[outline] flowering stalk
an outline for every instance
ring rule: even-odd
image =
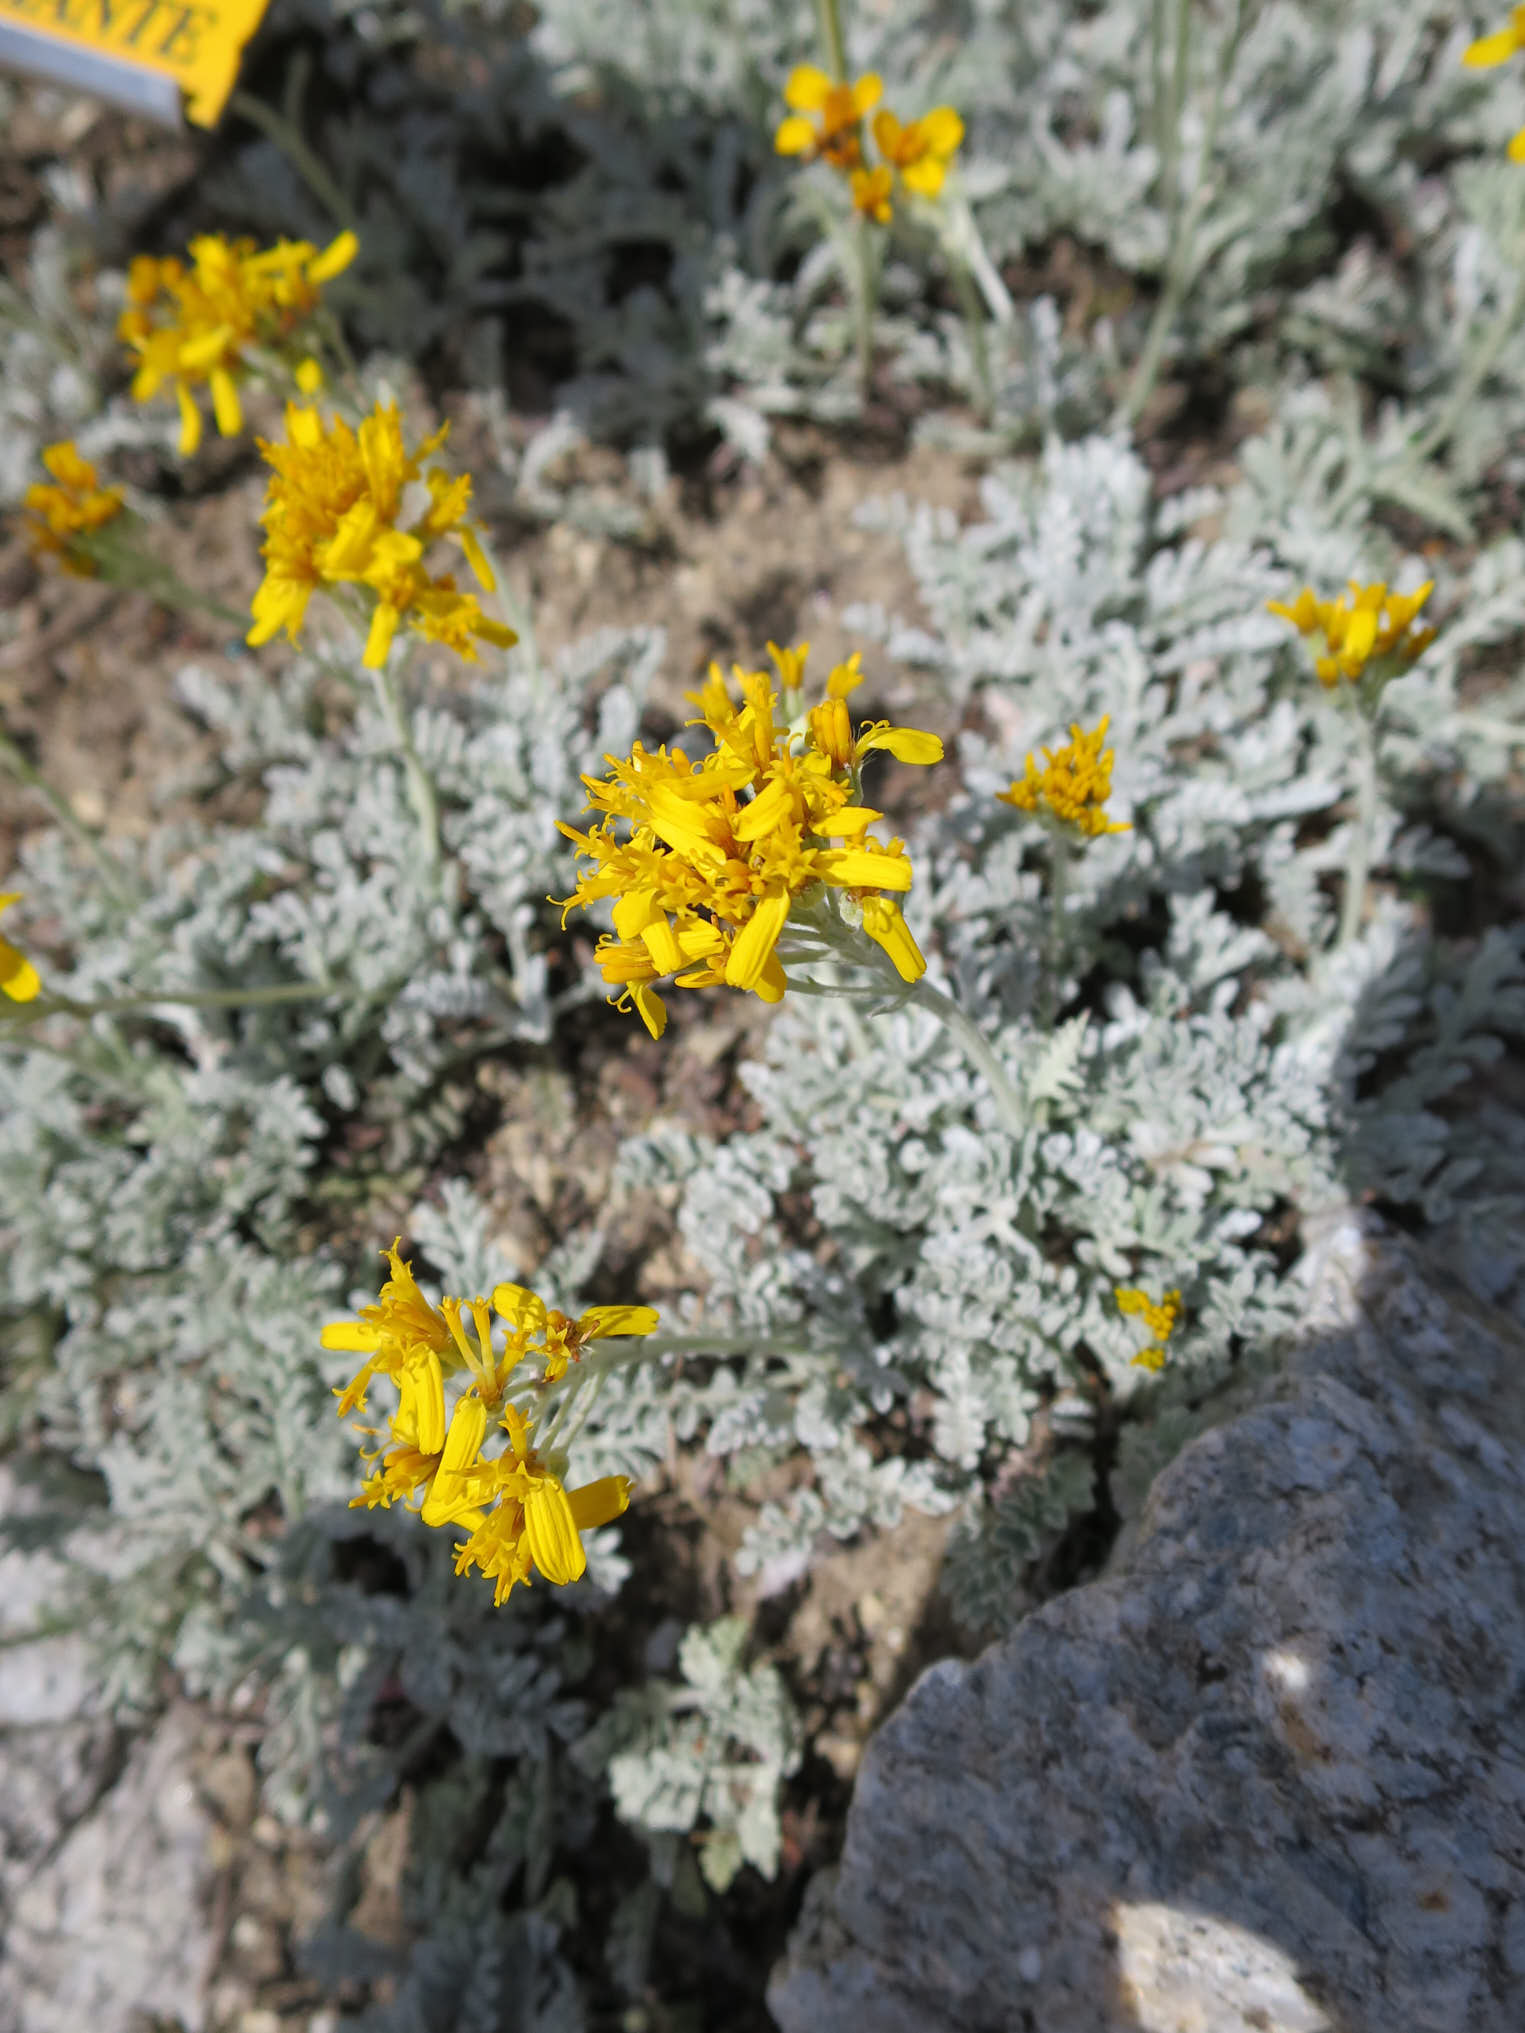
[[[435,785],[418,751],[389,664],[384,664],[371,672],[379,702],[393,735],[406,775],[409,797],[418,825],[426,869],[432,871],[438,867],[441,851],[438,802]]]
[[[1353,716],[1357,734],[1356,808],[1353,821],[1341,906],[1338,941],[1342,946],[1357,936],[1363,923],[1377,811],[1379,775],[1375,731],[1370,717],[1357,706]]]

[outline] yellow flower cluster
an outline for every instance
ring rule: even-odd
[[[896,178],[905,190],[931,200],[941,193],[950,164],[962,141],[965,127],[955,109],[945,106],[934,107],[920,119],[904,125],[890,109],[881,109],[872,120],[872,132],[882,160],[872,168],[865,164],[862,124],[883,95],[882,79],[867,72],[850,85],[811,65],[800,65],[791,74],[784,89],[785,102],[792,110],[776,129],[774,143],[777,154],[823,160],[848,179],[855,209],[882,224],[890,222]]]
[[[1390,657],[1412,663],[1435,637],[1435,629],[1426,627],[1408,631],[1433,589],[1433,581],[1427,581],[1411,595],[1391,594],[1383,581],[1364,585],[1350,580],[1349,595],[1334,601],[1319,601],[1311,588],[1304,588],[1293,603],[1267,601],[1268,610],[1294,625],[1302,636],[1323,633],[1326,651],[1315,656],[1315,674],[1326,687],[1335,688],[1341,679],[1360,682],[1371,662]]]
[[[248,372],[252,348],[282,350],[318,307],[320,287],[348,267],[359,250],[355,234],[344,231],[321,252],[310,243],[284,241],[260,251],[254,241],[207,234],[190,243],[190,265],[174,258],[136,257],[129,267],[126,306],[118,321],[118,334],[138,361],[131,392],[136,400],[150,400],[165,383],[174,387],[181,414],[180,452],[189,457],[202,441],[202,418],[191,390],[202,383],[208,387],[219,433],[233,437],[244,427],[238,382]],[[318,362],[306,356],[293,363],[299,385],[310,395],[323,385]]]
[[[1089,734],[1077,724],[1071,724],[1071,743],[1058,750],[1044,749],[1045,762],[1041,768],[1032,752],[1026,759],[1024,779],[1015,781],[1007,792],[997,794],[999,800],[1029,814],[1043,811],[1087,837],[1130,830],[1128,823],[1111,820],[1104,809],[1111,792],[1113,750],[1102,746],[1111,718],[1107,714]]]
[[[447,536],[459,544],[481,587],[491,592],[496,584],[480,544],[465,518],[473,489],[469,476],[453,477],[425,463],[448,435],[446,425],[410,452],[405,443],[398,410],[380,405],[354,430],[340,418],[324,422],[313,408],[287,404],[285,445],[256,441],[272,472],[263,514],[265,577],[253,600],[250,645],[264,644],[283,628],[294,641],[316,588],[354,585],[371,604],[363,662],[369,669],[383,666],[396,630],[404,625],[474,661],[477,638],[503,648],[518,640],[513,630],[484,616],[475,595],[459,591],[452,575],[431,576],[421,562],[429,548]]]
[[[1511,9],[1510,20],[1505,27],[1473,41],[1463,53],[1462,62],[1468,67],[1489,68],[1502,64],[1515,54],[1525,50],[1525,5],[1516,5]],[[1508,150],[1509,157],[1516,162],[1525,162],[1525,128],[1521,128],[1512,138]]]
[[[652,984],[669,975],[684,988],[726,984],[777,1002],[788,985],[777,947],[794,910],[806,913],[832,890],[853,899],[864,931],[888,956],[903,980],[915,981],[926,964],[892,896],[910,890],[913,868],[900,840],[882,844],[867,831],[883,815],[861,803],[861,764],[869,753],[883,749],[904,762],[925,765],[942,759],[942,743],[933,734],[878,722],[853,731],[845,700],[861,679],[856,655],[830,673],[826,697],[796,728],[777,724],[779,696],[766,672],[734,670],[743,700],[738,709],[716,664],[701,692],[689,695],[714,739],[714,749],[697,763],[664,747],[652,754],[638,744],[627,761],[611,758],[608,778],[584,777],[591,809],[605,816],[584,833],[562,822],[560,828],[595,865],[563,903],[563,912],[613,898],[614,936],[601,939],[594,957],[622,1009],[633,1004],[654,1038],[665,1029],[666,1008]],[[809,644],[785,651],[768,645],[786,691],[798,688]]]
[[[568,1491],[560,1477],[561,1460],[531,1445],[531,1423],[510,1398],[559,1379],[595,1340],[650,1334],[659,1322],[654,1309],[636,1306],[597,1306],[573,1321],[519,1285],[499,1284],[491,1300],[425,1299],[395,1241],[386,1253],[391,1269],[376,1303],[363,1307],[358,1320],[330,1323],[321,1333],[324,1348],[364,1355],[363,1367],[337,1394],[341,1416],[365,1410],[368,1388],[379,1375],[395,1385],[399,1401],[384,1430],[369,1429],[380,1444],[366,1458],[375,1464],[350,1507],[385,1508],[400,1498],[430,1526],[450,1527],[465,1535],[457,1548],[456,1573],[478,1569],[495,1583],[495,1604],[503,1603],[518,1583],[530,1584],[532,1568],[554,1584],[572,1583],[586,1571],[581,1534],[616,1519],[629,1505],[629,1479],[614,1475]],[[494,1427],[507,1435],[503,1451],[485,1457],[483,1450]],[[467,1380],[447,1414],[445,1377]],[[495,1351],[492,1312],[506,1327],[505,1347]]]
[[[1173,1332],[1181,1312],[1181,1294],[1178,1288],[1165,1292],[1158,1303],[1152,1302],[1142,1288],[1116,1287],[1114,1295],[1122,1314],[1140,1316],[1153,1340],[1132,1358],[1132,1365],[1156,1372],[1163,1368],[1167,1358],[1165,1344]]]
[[[41,983],[35,968],[15,946],[0,935],[0,992],[17,1003],[33,1001],[40,991]],[[0,893],[0,914],[19,900],[22,892]]]
[[[41,458],[53,484],[38,482],[28,487],[22,503],[28,520],[28,539],[34,555],[55,554],[65,570],[79,577],[94,577],[98,566],[90,553],[77,539],[93,534],[120,514],[124,500],[121,488],[100,488],[95,467],[81,456],[71,440],[48,445]]]

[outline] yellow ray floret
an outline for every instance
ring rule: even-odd
[[[1413,662],[1436,637],[1432,627],[1413,628],[1414,621],[1434,588],[1430,580],[1408,595],[1390,592],[1384,582],[1363,583],[1349,581],[1349,595],[1321,602],[1309,587],[1303,588],[1292,603],[1267,601],[1268,610],[1291,623],[1303,637],[1323,633],[1324,653],[1315,653],[1315,673],[1326,688],[1336,687],[1342,679],[1359,683],[1369,665],[1391,657],[1397,663]]]
[[[654,984],[671,977],[677,987],[732,986],[776,1002],[788,986],[778,949],[794,914],[835,892],[908,982],[919,978],[926,965],[893,900],[911,887],[912,867],[900,840],[881,841],[868,830],[882,815],[861,802],[859,774],[863,759],[881,749],[906,763],[929,764],[941,759],[943,745],[934,734],[881,722],[853,728],[843,696],[859,682],[856,657],[832,673],[827,696],[795,729],[778,723],[779,695],[766,673],[736,670],[739,704],[716,665],[701,692],[690,694],[715,745],[702,760],[637,746],[627,759],[608,757],[609,775],[583,778],[598,822],[583,829],[559,827],[591,864],[562,910],[611,901],[615,934],[601,940],[594,957],[619,1007],[633,1007],[654,1037],[663,1035],[667,1009]],[[798,692],[807,646],[769,647],[790,694]]]
[[[0,936],[0,991],[12,1001],[22,1003],[34,1000],[40,992],[41,982],[34,965],[13,945]],[[0,893],[0,914],[12,904],[20,900],[21,892]]]
[[[363,663],[380,669],[398,630],[405,627],[474,661],[478,639],[505,648],[517,640],[513,630],[484,616],[475,595],[458,591],[453,575],[429,573],[424,557],[439,540],[454,540],[485,591],[495,587],[480,541],[465,520],[472,481],[425,465],[447,435],[445,426],[410,451],[396,406],[378,405],[355,431],[340,417],[324,421],[315,409],[287,404],[285,444],[257,441],[272,473],[263,514],[265,577],[253,600],[249,643],[259,646],[283,630],[294,640],[304,621],[309,600],[318,587],[357,586],[370,609]]]
[[[48,445],[41,457],[52,483],[35,482],[28,488],[23,499],[29,543],[35,556],[55,555],[66,571],[81,577],[96,576],[96,561],[78,539],[91,536],[122,513],[123,495],[121,488],[100,488],[96,468],[81,456],[71,440]]]
[[[774,148],[781,155],[819,157],[841,172],[848,173],[862,164],[861,123],[882,96],[882,82],[876,73],[865,73],[850,86],[812,65],[800,65],[790,74],[783,96],[792,113],[776,128]]]
[[[1104,809],[1111,793],[1112,749],[1102,747],[1111,718],[1107,715],[1089,732],[1072,723],[1070,744],[1058,750],[1045,749],[1042,767],[1031,752],[1026,759],[1024,778],[1013,783],[1007,792],[997,794],[999,800],[1027,813],[1044,812],[1087,837],[1130,830],[1128,824],[1110,819]]]
[[[249,371],[255,349],[282,356],[318,307],[321,288],[352,263],[359,249],[355,234],[344,231],[321,251],[307,241],[284,241],[260,251],[253,240],[205,234],[191,243],[189,265],[175,258],[136,257],[128,269],[127,304],[118,321],[118,334],[136,360],[133,398],[148,401],[166,384],[174,389],[181,415],[180,452],[187,457],[199,447],[203,426],[193,389],[207,387],[219,433],[233,437],[244,427],[239,385]],[[310,392],[321,371],[309,356],[288,363]]]
[[[882,156],[908,189],[923,197],[936,198],[942,190],[951,163],[964,137],[964,122],[952,107],[940,105],[906,126],[887,108],[876,114],[873,124],[874,137]]]

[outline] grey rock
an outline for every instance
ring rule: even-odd
[[[8,1920],[0,1978],[0,2025],[12,2033],[128,2033],[157,2018],[196,2033],[203,2023],[205,1988],[215,1940],[208,1911],[210,1824],[189,1775],[197,1735],[192,1711],[179,1707],[134,1745],[117,1780],[76,1824],[18,1894]]]
[[[872,1741],[857,1782],[841,1865],[815,1882],[768,2001],[783,2033],[1140,2033],[1520,2033],[1525,2009],[1525,1341],[1514,1321],[1477,1303],[1415,1248],[1347,1226],[1331,1237],[1309,1314],[1309,1338],[1268,1399],[1192,1443],[1155,1484],[1118,1570],[1043,1607],[975,1662],[934,1665]]]

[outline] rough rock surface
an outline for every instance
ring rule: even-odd
[[[131,1749],[94,1707],[85,1639],[66,1633],[23,1644],[18,1639],[71,1601],[72,1580],[56,1553],[24,1541],[0,1551],[0,1717],[0,2030],[13,2033],[131,2033],[157,2018],[192,2033],[202,2024],[206,1971],[214,1940],[207,1908],[209,1822],[188,1776],[196,1730],[189,1710],[176,1708]],[[0,1517],[45,1525],[35,1493],[0,1463]]]
[[[768,2001],[783,2033],[1015,2033],[1517,2033],[1525,2023],[1525,1336],[1399,1242],[1365,1240],[1353,1221],[1330,1246],[1307,1343],[1270,1398],[1195,1441],[1156,1482],[1122,1568],[1045,1606],[972,1665],[946,1661],[929,1670],[871,1744],[857,1783],[841,1866],[817,1879]]]

